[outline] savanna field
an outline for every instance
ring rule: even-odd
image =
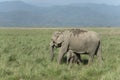
[[[97,32],[100,34],[102,43],[102,54],[104,61],[102,66],[100,66],[98,60],[97,62],[97,57],[94,58],[94,60],[93,64],[89,66],[87,65],[88,55],[83,55],[81,56],[84,61],[84,63],[80,65],[74,64],[70,69],[64,60],[61,65],[58,65],[57,63],[57,59],[58,49],[55,50],[55,58],[53,62],[50,61],[50,56],[49,45],[52,33],[57,30],[60,30],[58,29],[0,29],[0,80],[120,80],[120,28],[85,28],[85,30],[92,30]]]

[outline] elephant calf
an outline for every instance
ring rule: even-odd
[[[67,53],[67,64],[71,63],[69,64],[75,63],[80,64],[82,62],[81,59],[80,55],[75,53],[71,50],[70,49]]]

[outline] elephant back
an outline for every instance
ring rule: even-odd
[[[70,31],[74,36],[77,35],[88,32],[89,31],[78,29],[71,29]]]

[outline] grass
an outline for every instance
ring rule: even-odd
[[[72,68],[68,68],[68,65],[64,63],[62,65],[58,65],[56,60],[57,58],[58,49],[55,51],[56,55],[55,54],[55,59],[52,63],[50,60],[49,46],[51,35],[56,29],[0,29],[0,80],[119,80],[120,78],[119,73],[120,75],[120,29],[118,28],[114,29],[116,28],[87,28],[87,30],[92,30],[97,32],[101,35],[102,43],[102,53],[104,60],[104,62],[102,66],[99,66],[96,56],[93,64],[89,66],[87,65],[73,65]],[[86,55],[82,55],[82,59],[88,59],[88,56]]]

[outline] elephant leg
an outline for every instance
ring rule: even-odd
[[[62,59],[65,53],[65,52],[60,53],[62,52],[60,52],[58,56],[58,64],[61,64]]]
[[[88,53],[89,55],[88,65],[92,64],[93,62],[94,55],[96,54],[96,46],[90,46],[92,47]]]
[[[70,56],[67,56],[67,64],[69,64],[70,60]],[[67,54],[69,54],[68,52]]]
[[[76,53],[77,60],[76,58],[77,64],[81,64],[82,63],[81,56],[81,55]]]
[[[70,49],[67,53],[67,64],[69,64],[73,53]]]
[[[67,64],[69,64],[69,58],[67,56]]]
[[[72,64],[74,62],[74,58],[71,58],[70,60],[70,64]]]
[[[69,66],[68,64],[69,70],[73,65],[74,57],[73,59],[73,57],[69,59]]]
[[[58,58],[58,64],[61,64],[62,59],[66,52],[67,52],[67,48],[61,47],[59,51]]]
[[[94,55],[89,55],[88,65],[92,64],[93,62]]]

